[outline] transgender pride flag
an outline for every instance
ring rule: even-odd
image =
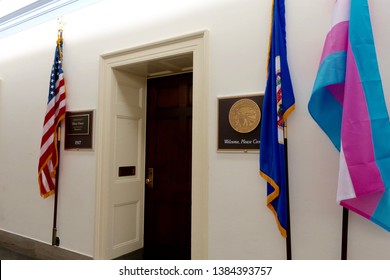
[[[378,67],[367,0],[338,0],[335,5],[335,11],[332,26],[327,36],[311,98],[308,105],[310,114],[328,136],[340,153],[339,180],[337,194],[337,201],[343,206],[357,213],[390,231],[390,127],[389,118],[385,103],[380,75]]]

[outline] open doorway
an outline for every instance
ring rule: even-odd
[[[130,252],[138,250],[144,246],[144,222],[145,188],[145,178],[148,179],[149,169],[145,170],[146,140],[146,80],[152,76],[170,74],[180,67],[184,72],[188,66],[178,65],[184,60],[191,59],[193,69],[192,102],[191,143],[190,175],[191,186],[190,193],[191,208],[183,211],[190,215],[190,232],[185,239],[190,249],[190,259],[207,259],[208,197],[208,164],[207,69],[205,43],[206,31],[133,49],[102,56],[101,64],[98,117],[98,137],[96,145],[97,155],[97,197],[96,210],[95,259],[112,259]],[[164,257],[160,258],[178,258],[172,256]],[[156,68],[160,71],[149,71]],[[174,59],[178,63],[171,63]]]
[[[150,79],[148,81],[147,112],[146,147],[146,171],[145,208],[144,251],[144,259],[191,259],[191,194],[192,136],[192,73],[181,74]]]

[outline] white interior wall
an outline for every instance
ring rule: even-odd
[[[210,169],[209,198],[209,259],[285,259],[285,240],[280,237],[272,215],[265,205],[265,183],[258,174],[258,153],[217,153],[217,97],[252,93],[264,91],[269,34],[271,0],[200,0],[172,1],[145,0],[134,3],[118,0],[104,0],[91,6],[64,16],[66,23],[64,34],[64,69],[68,93],[68,110],[97,109],[99,56],[109,52],[133,47],[205,29],[209,30],[209,83],[210,148],[209,155]],[[295,0],[286,2],[288,57],[296,99],[296,109],[289,121],[289,145],[292,245],[294,259],[340,259],[342,209],[335,203],[338,166],[338,153],[308,114],[307,108],[326,34],[330,25],[334,0]],[[49,243],[51,238],[53,198],[43,199],[39,196],[36,175],[43,118],[46,107],[47,89],[57,33],[57,21],[50,21],[14,35],[0,39],[0,171],[0,229]],[[95,151],[66,151],[61,154],[58,231],[62,247],[91,256],[93,251],[95,198],[96,156]],[[390,259],[390,234],[372,223],[350,213],[349,259]],[[390,42],[386,27],[387,12],[390,8],[390,2],[385,0],[370,0],[370,5],[379,61],[386,96],[388,100],[390,84],[386,79],[390,72],[390,57],[387,52]]]

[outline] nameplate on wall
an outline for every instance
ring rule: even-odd
[[[93,147],[93,110],[86,111],[82,111],[66,112],[65,121],[65,150],[72,150],[87,149],[91,150]]]
[[[245,95],[229,97],[220,97],[218,100],[218,151],[240,151],[244,152],[253,151],[259,151],[260,139],[260,133],[261,111],[264,95],[262,94],[253,94],[251,95]]]

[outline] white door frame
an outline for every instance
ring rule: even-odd
[[[192,178],[192,204],[191,249],[192,259],[208,259],[208,194],[209,174],[208,141],[209,137],[208,124],[208,105],[209,101],[208,86],[208,75],[207,30],[161,41],[129,49],[102,55],[100,59],[99,88],[99,95],[97,115],[97,134],[96,145],[97,161],[96,204],[94,250],[94,259],[106,259],[104,249],[110,240],[106,240],[108,228],[109,210],[107,200],[109,192],[109,178],[108,174],[110,153],[109,140],[109,129],[111,114],[112,95],[110,94],[111,86],[114,81],[113,73],[114,69],[137,63],[146,63],[153,60],[189,53],[193,53],[193,101]]]

